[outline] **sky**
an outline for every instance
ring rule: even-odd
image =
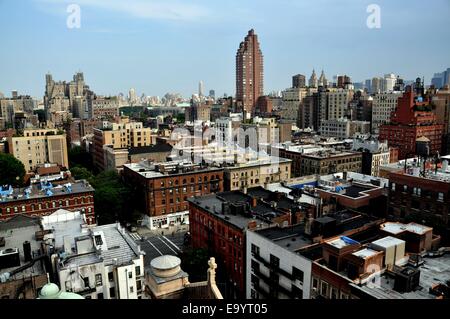
[[[45,73],[50,72],[55,80],[71,80],[75,72],[83,70],[86,83],[98,94],[110,94],[127,93],[130,88],[135,88],[138,94],[163,96],[166,92],[177,92],[186,97],[198,91],[198,82],[203,80],[206,93],[213,88],[217,95],[235,95],[235,56],[237,48],[252,27],[258,35],[265,60],[265,93],[290,87],[292,75],[300,73],[309,77],[314,67],[319,74],[323,68],[329,80],[336,74],[347,74],[356,82],[393,72],[408,81],[423,76],[428,84],[434,74],[450,67],[450,0],[263,0],[12,0],[0,0],[0,91],[9,97],[11,90],[41,98],[45,90]],[[371,3],[380,7],[380,28],[368,28],[367,20],[371,13],[366,10]],[[70,4],[80,5],[80,28],[69,28],[66,23],[72,12],[67,11]]]

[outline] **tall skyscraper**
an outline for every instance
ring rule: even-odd
[[[314,68],[311,76],[309,80],[309,87],[316,88],[318,87],[318,81]]]
[[[258,40],[258,38],[253,29],[248,32],[248,34],[240,45],[236,55],[236,98],[238,106],[245,111],[252,114],[255,112],[257,102],[260,96],[264,96],[264,79],[263,56]]]
[[[199,89],[198,93],[199,97],[203,97],[204,95],[204,85],[203,81],[200,81],[199,84]]]

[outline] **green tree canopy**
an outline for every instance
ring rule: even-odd
[[[116,171],[110,170],[112,171],[106,171],[99,174],[90,181],[95,190],[94,201],[98,224],[108,224],[118,222],[127,222],[129,216],[133,214],[134,206],[130,189],[124,184]]]
[[[72,176],[77,180],[86,179],[84,180],[93,181],[91,180],[95,177],[94,176],[91,171],[90,172],[87,168],[79,166],[76,166],[71,169]]]
[[[69,163],[70,167],[80,166],[83,167],[92,172],[94,169],[91,155],[82,147],[80,146],[75,146],[69,150]]]
[[[16,159],[13,155],[9,154],[0,153],[0,185],[4,185],[8,184],[15,187],[19,187],[23,186],[24,178],[26,172],[23,163]]]

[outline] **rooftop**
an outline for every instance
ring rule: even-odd
[[[224,192],[216,194],[210,194],[205,196],[188,198],[188,201],[198,206],[219,218],[241,229],[246,229],[250,221],[260,221],[260,226],[272,224],[272,219],[276,217],[284,216],[287,212],[282,212],[268,204],[258,199],[255,206],[252,205],[252,197],[239,191],[232,191],[230,192]],[[224,213],[224,206],[228,206],[229,211]]]
[[[123,166],[139,174],[144,177],[149,179],[173,175],[182,175],[194,173],[217,171],[222,170],[219,168],[215,168],[205,167],[199,164],[196,164],[186,160],[172,161],[161,163],[154,163],[150,161],[147,160],[137,163],[126,164]]]
[[[8,249],[18,249],[19,253],[20,265],[8,268],[0,269],[0,274],[10,272],[26,264],[23,247],[24,242],[28,241],[31,246],[31,251],[34,258],[40,256],[40,244],[35,237],[35,233],[40,230],[39,222],[39,218],[35,218],[19,215],[4,222],[0,222],[0,237],[3,237],[5,241],[5,246],[0,248],[0,251]],[[13,279],[19,279],[31,276],[44,274],[45,272],[40,263],[36,262],[32,267],[27,268],[13,276]]]
[[[426,233],[427,232],[432,231],[432,228],[422,225],[415,223],[404,224],[400,223],[392,222],[388,222],[381,225],[381,229],[386,232],[393,234],[399,234],[406,231],[417,234],[422,235]]]
[[[417,268],[420,272],[420,277],[419,286],[411,292],[402,293],[394,290],[395,279],[393,275],[390,273],[385,272],[380,278],[379,285],[369,285],[371,286],[364,285],[361,287],[355,284],[350,284],[353,286],[378,299],[435,299],[436,295],[430,294],[430,288],[437,284],[446,284],[450,279],[450,253],[437,258],[424,258],[424,264]]]
[[[258,234],[272,241],[281,247],[290,251],[294,252],[313,244],[312,240],[309,236],[304,233],[304,227],[303,223],[298,225],[285,227],[279,227],[279,226],[262,229],[256,231]]]
[[[20,200],[31,199],[36,199],[57,196],[65,195],[75,193],[93,192],[94,188],[85,180],[81,180],[73,183],[69,183],[62,185],[54,185],[50,182],[46,182],[42,181],[40,183],[34,184],[26,188],[13,188],[10,186],[0,186],[0,203],[5,202],[12,202]]]

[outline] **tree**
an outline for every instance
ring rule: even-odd
[[[181,257],[182,263],[181,268],[189,274],[191,281],[202,281],[206,279],[206,277],[208,266],[209,255],[207,249],[194,249],[190,248],[184,250]]]
[[[134,202],[131,190],[124,184],[116,171],[110,170],[112,171],[106,171],[99,174],[90,181],[95,190],[94,201],[98,224],[108,224],[118,222],[125,223],[129,221],[129,217],[134,215]]]
[[[80,180],[84,179],[90,181],[94,178],[94,176],[91,171],[90,171],[84,167],[79,166],[75,166],[77,167],[74,167],[70,170],[72,174],[72,175],[76,180]]]
[[[80,146],[75,146],[69,150],[69,155],[68,153],[70,167],[74,167],[78,166],[83,167],[92,172],[94,169],[91,155],[82,147]]]
[[[14,187],[19,187],[23,186],[24,179],[25,173],[25,168],[22,162],[16,159],[13,155],[9,154],[0,153],[0,185],[7,185],[5,184],[11,185]]]

